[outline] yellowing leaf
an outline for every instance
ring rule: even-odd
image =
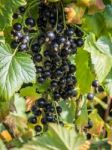
[[[104,122],[97,112],[96,108],[93,112],[92,110],[92,113],[90,113],[89,117],[91,120],[93,124],[93,126],[89,131],[91,134],[96,135],[100,135],[101,132],[103,127],[104,127]]]
[[[0,134],[3,138],[5,140],[8,142],[12,141],[12,138],[10,134],[7,130],[5,130],[0,133]]]
[[[83,15],[84,15],[85,9],[84,7],[80,7],[76,5],[73,4],[69,5],[69,6],[65,8],[67,22],[69,24],[73,23],[80,24],[81,24]]]

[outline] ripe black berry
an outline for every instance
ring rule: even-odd
[[[50,115],[51,116],[47,115],[46,118],[47,121],[50,122],[54,122],[54,117]]]
[[[36,43],[32,45],[31,48],[33,52],[38,53],[40,50],[40,46]]]
[[[20,31],[22,29],[22,25],[20,23],[16,23],[13,25],[13,29],[16,31]]]
[[[24,13],[25,12],[25,8],[26,7],[23,6],[19,7],[19,9],[20,13]]]
[[[76,66],[72,64],[70,65],[69,66],[69,71],[70,73],[74,73],[76,70]]]
[[[37,54],[34,56],[34,60],[38,62],[41,62],[42,60],[42,55],[41,54]]]
[[[79,38],[78,40],[77,38],[77,46],[79,47],[83,46],[84,42],[83,39]]]
[[[40,116],[42,113],[42,111],[38,109],[39,110],[36,110],[33,112],[35,116]]]
[[[43,72],[43,68],[40,66],[36,66],[36,73],[42,73]]]
[[[94,98],[94,94],[92,93],[88,93],[87,98],[89,100],[93,100]]]
[[[32,27],[35,26],[35,20],[32,18],[30,17],[25,20],[26,25],[28,25]]]
[[[55,33],[51,31],[48,31],[46,35],[46,39],[47,38],[51,41],[55,39]]]
[[[28,119],[29,123],[36,124],[37,122],[37,118],[34,116],[32,116]]]
[[[92,82],[92,86],[96,88],[96,86],[97,88],[99,84],[98,80],[95,80]]]
[[[35,128],[36,133],[37,132],[41,132],[42,131],[42,127],[40,125],[36,125]]]
[[[40,77],[39,78],[38,76],[37,81],[42,84],[43,82],[44,84],[45,79],[46,78]]]
[[[46,102],[47,101],[43,98],[39,98],[41,99],[36,100],[36,105],[41,108],[43,108],[45,106]]]

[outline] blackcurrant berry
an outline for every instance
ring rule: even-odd
[[[34,61],[41,62],[42,60],[42,55],[41,54],[37,54],[35,55],[34,56]]]
[[[54,99],[56,100],[60,99],[60,94],[58,92],[54,92]]]
[[[66,31],[66,35],[68,36],[72,36],[74,33],[74,29],[72,28],[68,28]]]
[[[20,13],[24,13],[25,11],[25,7],[24,6],[20,6],[19,9]]]
[[[38,53],[40,50],[40,45],[39,47],[38,43],[36,43],[32,45],[31,48],[33,52]]]
[[[52,116],[46,115],[46,120],[49,122],[54,122],[54,117]]]
[[[51,41],[55,39],[55,33],[52,31],[48,31],[46,35],[46,39],[47,38]]]
[[[38,76],[37,81],[42,84],[43,82],[44,84],[45,79],[46,78],[40,77],[39,78]]]
[[[29,123],[36,124],[37,122],[37,118],[35,116],[31,116],[28,120]]]
[[[30,26],[33,27],[35,26],[35,20],[31,17],[30,17],[25,20],[25,24]]]
[[[36,125],[35,128],[36,133],[37,132],[41,132],[42,131],[42,127],[40,125]]]
[[[38,98],[40,99],[36,100],[36,105],[41,108],[45,107],[46,101],[44,98]]]
[[[55,109],[52,105],[48,110],[48,112],[52,113],[55,112]]]
[[[76,70],[76,66],[72,64],[70,65],[69,66],[69,73],[74,73]]]
[[[51,86],[52,88],[56,88],[58,86],[58,82],[54,80],[51,81]]]
[[[20,23],[16,23],[13,25],[13,29],[16,31],[20,31],[22,29],[22,25]]]
[[[40,116],[42,113],[42,111],[38,109],[39,110],[36,110],[33,112],[35,116]]]
[[[83,46],[84,42],[83,39],[79,38],[78,40],[77,38],[77,46],[79,47]]]
[[[40,66],[36,66],[36,73],[42,73],[43,72],[43,68]]]
[[[94,80],[92,83],[92,86],[96,88],[100,85],[99,84],[98,80]]]
[[[46,118],[42,118],[41,121],[42,124],[46,124],[47,122]]]
[[[88,93],[87,98],[89,100],[93,100],[94,98],[94,94],[92,93]]]

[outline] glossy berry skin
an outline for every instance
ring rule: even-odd
[[[70,73],[74,73],[76,70],[76,66],[72,64],[70,65],[69,66],[69,71]]]
[[[74,33],[74,29],[72,28],[68,28],[66,31],[66,35],[68,36],[72,36]]]
[[[47,122],[46,118],[42,118],[41,121],[42,124],[47,124]]]
[[[40,125],[36,125],[35,128],[36,133],[37,132],[41,132],[42,131],[42,127]]]
[[[39,110],[36,110],[33,112],[35,116],[40,116],[42,113],[42,111],[38,109]]]
[[[19,7],[19,9],[20,13],[24,13],[25,12],[25,8],[26,7],[23,6]]]
[[[38,53],[40,50],[40,46],[36,43],[32,45],[31,48],[33,52]]]
[[[51,31],[48,31],[46,35],[46,39],[47,38],[51,41],[55,39],[55,33]]]
[[[55,109],[52,105],[48,110],[48,112],[52,113],[55,112]]]
[[[33,27],[35,26],[35,20],[32,18],[30,17],[26,19],[25,22],[26,25]]]
[[[83,46],[84,42],[83,39],[79,38],[78,40],[77,38],[77,46],[79,47]]]
[[[92,93],[88,93],[87,98],[89,100],[93,100],[94,98],[94,94]]]
[[[100,85],[99,84],[98,80],[94,80],[92,83],[92,86],[96,88]]]
[[[20,31],[22,29],[22,25],[20,23],[16,23],[13,25],[13,29],[16,31]]]
[[[37,122],[37,118],[35,116],[31,116],[28,120],[29,123],[36,124]]]
[[[37,54],[34,56],[34,60],[38,62],[41,62],[42,60],[42,55],[41,54]]]
[[[54,92],[54,100],[56,100],[60,99],[60,94],[58,92]]]
[[[56,88],[58,85],[57,81],[53,80],[51,82],[51,86],[52,88]]]
[[[46,119],[48,122],[54,122],[54,117],[52,116],[48,116],[47,114]]]
[[[42,73],[43,72],[43,68],[40,66],[36,66],[36,73]]]
[[[44,108],[46,104],[46,100],[43,98],[41,98],[36,101],[36,105],[41,108]]]
[[[46,78],[40,77],[38,77],[37,80],[40,84],[44,83],[45,79]]]

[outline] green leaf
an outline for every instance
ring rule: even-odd
[[[1,139],[0,141],[0,150],[7,150],[5,146],[5,145]]]
[[[40,94],[36,93],[36,87],[38,86],[34,85],[33,86],[29,86],[21,89],[20,91],[20,95],[24,97],[27,96],[31,96],[38,97],[38,95]]]
[[[24,5],[26,4],[25,0],[1,0],[0,3],[0,22],[1,20],[0,25],[0,32],[2,30],[7,26],[11,26],[12,22],[12,15],[15,9],[17,9],[19,6]]]
[[[112,5],[107,5],[103,14],[104,16],[104,22],[106,26],[107,27],[105,28],[112,29]]]
[[[71,100],[67,103],[64,101],[59,102],[59,104],[62,108],[63,112],[62,110],[61,117],[64,122],[70,123],[73,123],[74,119],[75,121],[76,107],[76,102],[73,100]]]
[[[15,111],[14,113],[13,111],[14,115],[20,116],[24,116],[25,115],[26,107],[25,99],[24,98],[19,96],[19,94],[15,94],[14,97],[14,101]]]
[[[79,51],[78,49],[78,52],[76,56],[76,64],[77,68],[76,75],[78,83],[80,90],[81,93],[84,93],[89,91],[91,86],[91,84],[94,78],[94,73],[92,73],[90,66],[90,60],[89,55],[85,50],[84,52],[81,48]]]
[[[19,53],[21,52],[16,53],[12,52],[12,51],[8,46],[8,45],[1,44],[0,47],[0,76],[1,80],[0,85],[0,96],[4,99],[10,99],[16,91],[18,91],[23,83],[28,83],[34,81],[35,81],[36,74],[34,73],[36,72],[35,69],[33,62],[31,59],[30,55],[29,55],[25,53]]]
[[[59,0],[48,0],[48,2],[57,2],[61,0]]]
[[[77,119],[76,122],[75,122],[78,128],[82,128],[87,124],[88,120],[88,114],[86,101],[86,97],[82,97],[84,98],[81,100],[83,100],[83,104],[79,113],[80,113],[80,114]]]
[[[103,22],[104,19],[102,14],[101,13],[97,13],[93,15],[86,15],[84,19],[84,21],[82,25],[82,26],[87,33],[92,32],[97,36],[99,36],[101,34],[105,24]]]
[[[105,85],[106,89],[110,96],[112,96],[112,68],[108,75],[105,81]]]
[[[30,143],[23,146],[24,147],[19,150],[38,150],[36,149],[41,150],[74,150],[74,149],[78,150],[80,147],[85,141],[85,139],[83,135],[77,134],[76,133],[74,130],[75,129],[69,129],[69,130],[65,128],[55,124],[51,124],[49,128],[49,131],[36,139],[35,141],[30,142]]]
[[[107,55],[112,57],[112,38],[111,40],[110,36],[106,35],[107,36],[102,36],[98,38],[98,39],[95,43],[99,51]]]
[[[95,135],[100,135],[100,134],[102,131],[102,129],[104,125],[104,121],[103,120],[99,115],[96,109],[94,109],[89,115],[89,117],[91,120],[93,124],[93,127],[88,131],[91,133]]]
[[[104,80],[108,74],[112,67],[112,56],[109,55],[108,53],[109,53],[108,51],[109,47],[108,43],[105,42],[107,41],[103,42],[102,47],[98,40],[96,42],[95,35],[93,34],[89,34],[91,35],[88,35],[85,41],[85,43],[84,50],[88,51],[90,53],[91,57],[91,61],[94,67],[95,72],[99,81],[101,82],[104,81]],[[106,51],[107,50],[102,49],[103,45],[104,47],[108,47],[107,52],[106,54]],[[101,53],[102,51],[105,52],[105,53]]]

